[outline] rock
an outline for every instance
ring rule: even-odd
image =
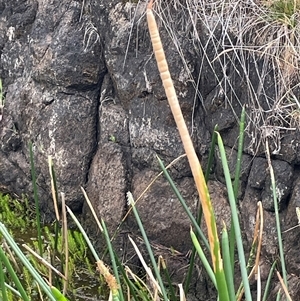
[[[154,179],[157,174],[150,170],[148,171],[144,170],[140,172],[136,172],[132,181],[132,192],[135,200],[140,198],[136,205],[141,219],[150,239],[153,239],[160,244],[170,246],[182,252],[187,252],[191,247],[191,241],[186,239],[189,235],[190,227],[191,223],[187,217],[180,203],[170,187],[169,183],[162,176],[155,181],[147,191],[148,184]],[[184,178],[176,181],[178,188],[191,211],[195,214],[198,204],[198,198],[192,178]],[[131,214],[128,224],[134,225],[135,221]],[[181,228],[178,232],[177,224]],[[153,193],[155,190],[155,197],[153,197]],[[147,231],[147,229],[151,229],[151,231]],[[172,239],[176,236],[176,240]],[[145,189],[146,191],[142,196]]]
[[[257,207],[257,203],[261,200],[260,196],[260,192],[256,189],[251,188],[247,187],[243,201],[240,204],[240,212],[242,217],[243,217],[241,221],[243,229],[247,239],[247,250],[249,253],[253,240],[254,230],[256,221]],[[262,252],[262,256],[274,256],[277,252],[278,247],[277,240],[276,231],[275,214],[269,211],[263,210],[264,226],[263,231]]]
[[[268,170],[267,158],[257,157],[255,158],[254,158],[248,180],[248,185],[252,188],[259,189],[263,189],[265,185],[267,175],[266,171]]]
[[[274,211],[274,205],[273,194],[271,186],[271,179],[267,161],[265,158],[256,157],[254,160],[250,173],[248,181],[248,185],[252,188],[257,189],[261,191],[261,197],[264,209],[270,211]],[[278,200],[279,210],[283,209],[287,205],[288,197],[291,192],[292,184],[293,169],[291,165],[285,161],[277,160],[272,160],[271,162],[274,172],[276,187],[276,192]]]
[[[101,145],[94,156],[88,176],[88,182],[86,190],[93,207],[99,215],[105,222],[112,234],[116,229],[124,215],[126,204],[125,196],[128,189],[128,182],[130,166],[130,157],[128,157],[128,147],[126,147],[129,139],[128,130],[128,120],[126,116],[126,112],[118,105],[111,103],[103,103],[99,111],[99,145]]]
[[[287,202],[287,198],[291,192],[292,183],[293,169],[291,165],[284,161],[278,160],[273,160],[271,162],[274,172],[276,187],[276,192],[278,204],[279,208],[282,209],[286,206]],[[265,209],[270,211],[274,211],[274,205],[273,194],[271,186],[271,179],[270,175],[267,175],[264,189],[262,193],[262,202]]]
[[[298,277],[300,277],[300,263],[296,255],[298,242],[300,238],[300,234],[298,224],[299,226],[299,220],[297,216],[296,209],[297,207],[300,208],[300,180],[299,175],[294,184],[294,189],[290,199],[284,220],[282,225],[284,246],[285,256],[288,268],[289,268],[289,273],[293,273]]]

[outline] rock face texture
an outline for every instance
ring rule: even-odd
[[[89,216],[80,187],[84,187],[98,215],[104,219],[111,232],[115,231],[128,211],[126,192],[131,191],[135,199],[139,199],[137,206],[147,232],[154,242],[186,252],[192,247],[188,238],[190,222],[163,176],[148,187],[160,172],[157,155],[167,164],[185,154],[160,80],[149,37],[145,16],[146,1],[89,0],[85,1],[55,0],[50,1],[20,0],[1,0],[0,5],[0,71],[5,101],[0,103],[0,190],[18,195],[32,196],[29,157],[29,143],[33,143],[39,198],[46,219],[51,220],[53,213],[47,158],[53,156],[59,191],[65,192],[68,205],[74,210]],[[191,133],[197,153],[205,168],[212,134],[216,123],[223,138],[233,180],[237,154],[238,120],[244,105],[247,113],[247,124],[239,195],[241,219],[245,234],[245,247],[251,243],[257,201],[262,201],[265,214],[264,258],[275,257],[278,251],[275,236],[275,215],[267,161],[265,155],[265,141],[269,142],[275,175],[278,199],[283,231],[298,224],[295,208],[299,206],[299,117],[295,103],[291,103],[290,92],[297,98],[300,89],[292,84],[297,78],[296,70],[277,69],[273,60],[233,47],[240,42],[249,46],[254,39],[258,46],[264,42],[252,37],[250,32],[243,32],[243,41],[236,37],[234,23],[230,32],[213,18],[207,24],[195,8],[165,4],[156,9],[166,55],[184,116]],[[182,157],[171,166],[170,173],[191,210],[196,214],[199,202],[186,158]],[[226,200],[225,182],[217,150],[210,185],[218,221],[230,219],[230,210]],[[300,264],[298,258],[298,228],[284,234],[288,273],[300,278]],[[129,214],[122,226],[135,234],[136,228],[133,216]],[[286,79],[286,90],[282,91],[281,78]],[[189,15],[190,11],[197,12],[194,19]]]

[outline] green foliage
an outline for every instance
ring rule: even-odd
[[[13,199],[8,195],[0,194],[0,206],[1,210],[0,217],[1,221],[7,226],[14,235],[16,240],[24,242],[24,238],[29,247],[34,250],[39,250],[38,240],[33,236],[37,233],[33,230],[28,233],[28,229],[36,228],[35,223],[35,210],[29,207],[28,202],[25,198],[21,200]],[[86,243],[81,233],[73,230],[68,230],[69,253],[70,253],[68,268],[69,277],[72,279],[72,275],[79,275],[84,269],[85,275],[94,275],[94,267],[91,263],[88,256]],[[41,229],[43,241],[42,251],[44,250],[42,255],[47,261],[52,262],[56,259],[58,266],[64,258],[63,243],[62,235],[58,235],[58,245],[59,253],[54,252],[55,238],[53,231],[53,226],[45,226]],[[5,252],[5,255],[8,261],[12,261],[16,264],[15,268],[20,278],[21,282],[26,288],[26,293],[33,298],[38,298],[37,288],[34,284],[32,276],[28,269],[23,266],[20,262],[9,253]],[[49,274],[49,269],[32,254],[25,251],[27,258],[35,271],[43,276]],[[6,291],[8,300],[15,300],[11,297],[12,290]],[[69,280],[70,292],[75,288],[73,281]],[[62,284],[62,280],[54,275],[54,279]],[[4,281],[10,283],[12,279],[8,278]],[[65,270],[63,264],[61,269]],[[52,258],[51,254],[55,255]]]
[[[296,20],[295,15],[298,10],[299,12],[300,6],[300,1],[298,0],[275,0],[277,1],[272,1],[269,5],[271,19],[287,25],[293,28],[296,26]]]
[[[33,226],[35,224],[32,220],[32,214],[31,216],[32,209],[30,207],[26,198],[20,200],[11,198],[8,194],[0,194],[0,220],[10,229],[17,229],[23,233],[25,232],[25,230]]]
[[[113,267],[114,276],[110,274],[109,270],[104,266],[87,235],[78,220],[68,207],[67,211],[81,231],[68,230],[67,238],[69,258],[68,271],[70,279],[82,269],[95,273],[95,269],[88,259],[87,245],[89,247],[96,261],[102,277],[98,277],[99,283],[107,282],[112,292],[113,300],[122,301],[125,295],[130,294],[133,300],[153,300],[156,293],[160,295],[163,300],[177,300],[178,293],[172,288],[172,279],[165,264],[157,264],[149,241],[131,194],[129,193],[128,198],[143,237],[155,276],[153,276],[148,266],[143,265],[152,285],[146,284],[124,266],[114,252],[104,221],[98,222],[105,238]],[[244,288],[246,300],[252,300],[249,287],[248,276],[249,271],[245,268],[246,262],[246,257],[242,249],[242,238],[240,232],[236,202],[238,186],[235,180],[232,184],[228,168],[226,156],[220,135],[216,133],[214,143],[218,145],[221,155],[232,213],[232,220],[236,243],[238,249],[239,261],[243,281],[237,293],[235,293],[235,282],[233,271],[236,263],[231,261],[232,248],[235,248],[235,243],[231,244],[225,226],[222,232],[222,237],[220,249],[224,263],[224,270],[218,271],[223,274],[218,276],[201,245],[205,246],[208,251],[209,246],[199,224],[193,216],[161,160],[159,160],[162,170],[191,221],[196,233],[191,228],[191,239],[195,247],[196,252],[217,291],[222,292],[227,291],[227,296],[219,295],[219,300],[226,300],[235,301],[240,293]],[[39,299],[39,294],[35,282],[36,280],[51,300],[64,301],[68,300],[65,295],[60,292],[64,282],[58,277],[54,276],[53,281],[58,284],[57,288],[48,286],[40,275],[46,276],[49,272],[47,267],[30,254],[25,255],[16,245],[13,238],[6,232],[5,227],[0,225],[0,230],[14,252],[15,259],[2,249],[0,264],[4,267],[0,270],[9,270],[9,276],[0,273],[1,298],[6,301],[15,300],[17,295],[24,294],[23,299],[29,298]],[[64,259],[66,255],[64,251],[64,240],[60,231],[56,242],[53,226],[45,226],[41,228],[43,243],[43,258],[55,265],[60,265],[63,272],[65,269]],[[25,218],[18,226],[26,227],[33,222],[26,219],[24,213],[28,204],[25,200],[20,201],[12,200],[7,196],[2,195],[1,199],[3,211],[1,213],[1,218],[7,218],[9,224],[14,230],[17,213]],[[268,290],[276,264],[274,263],[270,272],[268,283],[264,296],[264,301],[267,297]],[[248,262],[253,261],[257,244],[253,244]],[[38,240],[32,240],[30,244],[35,251],[39,249]],[[141,254],[132,239],[131,240],[141,261],[144,261]],[[75,288],[69,280],[70,285],[68,290],[70,295]],[[240,166],[237,166],[235,177],[239,179]],[[18,262],[18,266],[13,268],[11,262]],[[11,284],[15,286],[7,290],[6,284]],[[188,293],[189,285],[185,285],[185,292]],[[19,276],[13,271],[21,269]],[[53,250],[57,243],[57,248],[55,252],[45,250]],[[242,164],[239,156],[237,165]],[[240,131],[241,136],[244,129],[242,125]],[[243,143],[239,143],[240,147],[243,148]],[[158,262],[165,262],[161,258]],[[152,286],[156,288],[153,293]],[[242,117],[241,123],[245,122]],[[17,291],[13,288],[17,286]],[[12,208],[16,209],[15,213]],[[167,280],[166,284],[163,279]]]

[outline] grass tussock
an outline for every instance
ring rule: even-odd
[[[239,103],[241,107],[245,105],[248,123],[247,131],[251,138],[251,142],[248,148],[251,153],[256,154],[262,142],[268,138],[272,140],[275,147],[271,150],[274,154],[279,153],[281,148],[280,141],[282,131],[293,131],[298,127],[300,104],[298,100],[299,76],[299,61],[300,31],[299,12],[300,4],[298,0],[238,1],[234,0],[224,1],[219,0],[213,1],[195,0],[182,1],[178,0],[168,1],[156,0],[154,10],[160,25],[168,34],[180,58],[189,82],[193,84],[195,91],[194,104],[199,100],[203,104],[205,93],[203,71],[210,74],[209,82],[222,97],[223,106],[230,106],[235,114],[234,104]],[[188,42],[197,57],[198,70],[191,69],[188,56],[183,47]]]

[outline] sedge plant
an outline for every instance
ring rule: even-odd
[[[153,0],[151,0],[148,5],[147,12],[147,21],[154,52],[161,78],[173,116],[175,121],[188,159],[195,182],[199,195],[202,207],[204,218],[207,226],[208,236],[210,247],[211,258],[217,286],[219,301],[225,301],[230,300],[228,290],[221,254],[220,242],[218,236],[215,217],[208,190],[203,172],[192,142],[188,129],[184,120],[176,93],[171,77],[156,22],[152,9]],[[243,246],[239,248],[239,255],[244,257],[240,263],[243,277],[246,300],[248,301],[252,300],[251,297],[249,282],[245,273],[246,267]],[[240,230],[236,230],[236,236],[240,237]]]
[[[255,233],[249,260],[247,265],[244,251],[237,207],[238,183],[240,172],[243,145],[245,122],[245,111],[243,107],[241,119],[237,163],[234,183],[232,183],[227,161],[225,149],[220,135],[217,132],[217,143],[220,151],[222,164],[223,168],[231,211],[232,220],[229,240],[226,227],[223,228],[222,243],[222,259],[220,244],[216,230],[216,224],[214,214],[205,180],[200,163],[197,157],[186,125],[184,120],[170,74],[161,41],[155,18],[152,11],[153,0],[148,3],[147,14],[147,20],[154,52],[160,74],[170,107],[182,140],[183,144],[192,172],[199,195],[204,216],[208,231],[209,248],[211,253],[212,269],[205,256],[197,237],[191,229],[191,235],[195,248],[219,294],[218,295],[219,300],[240,300],[243,292],[246,300],[252,300],[248,276],[248,270],[252,265],[252,255],[255,259],[255,263],[249,276],[250,277],[254,272],[257,277],[257,286],[258,296],[261,296],[261,289],[259,263],[259,259],[261,247],[263,218],[261,203],[259,204],[258,215],[258,223],[256,227]],[[235,243],[237,247],[240,268],[242,279],[242,284],[236,296],[234,292],[234,255]],[[282,283],[284,283],[283,289],[288,297],[286,275],[282,247],[280,226],[277,209],[276,217],[277,229],[283,277]],[[275,208],[277,204],[274,175],[271,174],[273,189]],[[176,187],[172,187],[177,196]],[[166,170],[163,169],[164,173],[168,178]],[[227,262],[223,268],[223,260]],[[273,272],[273,267],[270,271],[270,276]],[[175,185],[169,178],[169,182]],[[266,291],[263,296],[266,298]]]

